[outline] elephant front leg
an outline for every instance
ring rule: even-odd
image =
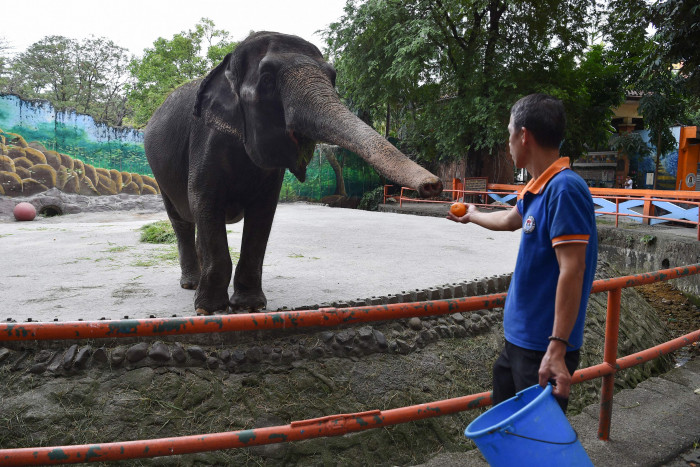
[[[232,311],[243,310],[253,312],[267,308],[267,300],[262,288],[262,268],[267,244],[276,208],[279,191],[279,187],[268,194],[268,199],[259,201],[256,206],[246,206],[241,247],[241,254],[236,269],[233,282],[234,292],[230,300]],[[281,177],[279,182],[281,186]]]
[[[195,296],[195,308],[198,315],[208,315],[227,312],[229,307],[228,292],[228,286],[231,280],[232,264],[228,248],[224,216],[215,216],[202,214],[197,222],[197,249],[200,256],[201,268],[201,274],[198,287]]]

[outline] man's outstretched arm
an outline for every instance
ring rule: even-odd
[[[460,223],[473,223],[490,230],[499,231],[513,231],[521,228],[522,218],[516,206],[509,210],[502,210],[490,212],[481,212],[472,204],[467,204],[467,213],[461,217],[457,217],[449,211],[447,219]]]

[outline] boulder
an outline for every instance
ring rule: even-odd
[[[0,171],[15,172],[15,164],[13,160],[8,156],[4,155],[0,155]]]
[[[117,193],[116,189],[116,185],[113,180],[109,177],[99,173],[99,180],[98,184],[96,188],[100,195],[116,195]]]
[[[47,164],[47,159],[45,155],[41,152],[33,148],[28,147],[24,148],[25,156],[28,159],[34,164]]]
[[[56,186],[56,182],[57,176],[56,172],[50,165],[46,164],[36,164],[29,168],[31,175],[31,179],[33,179],[49,188]]]
[[[44,153],[48,150],[47,149],[44,145],[37,141],[32,141],[28,143],[28,147],[39,150],[40,151],[43,153]]]
[[[85,169],[84,162],[78,159],[74,159],[74,173],[78,176],[79,180],[82,180],[85,176]]]
[[[7,146],[7,154],[10,158],[15,159],[26,156],[24,149],[21,148],[16,146]]]
[[[46,159],[46,163],[50,165],[55,169],[53,170],[58,170],[61,165],[61,159],[59,155],[54,151],[45,150],[43,153]]]
[[[31,178],[31,173],[29,169],[25,167],[16,165],[15,168],[15,172],[19,175],[21,179],[27,178]]]
[[[123,183],[122,176],[121,172],[115,169],[110,169],[112,170],[109,170],[110,177],[115,184],[115,188],[118,194],[121,191]]]
[[[0,171],[0,184],[3,188],[4,194],[7,196],[20,196],[22,193],[22,180],[17,173],[4,171]]]
[[[95,187],[92,182],[90,178],[86,176],[80,184],[78,194],[86,196],[96,196],[100,195],[100,194]]]
[[[90,179],[89,180],[91,181],[91,185],[94,187],[98,182],[99,181],[97,173],[95,167],[89,164],[85,163],[84,164],[85,177]]]
[[[143,179],[141,175],[136,173],[132,173],[132,181],[138,185],[139,186],[139,190],[142,190],[144,183]]]
[[[151,186],[157,192],[155,193],[160,193],[160,190],[157,181],[152,177],[146,175],[142,175],[141,178],[143,182],[143,184]]]
[[[29,159],[23,156],[22,157],[18,157],[14,159],[15,169],[18,167],[23,167],[27,169],[28,169],[33,165],[34,165]]]
[[[74,161],[70,156],[61,153],[59,154],[61,162],[61,165],[65,166],[67,169],[72,170],[74,169]]]
[[[6,132],[4,134],[6,138],[6,144],[11,144],[17,146],[21,148],[27,148],[28,146],[25,139],[20,135],[14,133]]]
[[[132,181],[132,177],[131,173],[124,171],[121,172],[122,176],[122,186],[126,186],[127,185]]]
[[[31,178],[27,179],[22,179],[22,196],[31,196],[48,190],[47,186],[34,179]]]
[[[154,195],[158,194],[156,190],[157,189],[155,189],[149,185],[144,184],[142,187],[141,192],[142,195]]]
[[[121,191],[121,192],[126,194],[137,195],[141,194],[138,185],[134,182],[131,181],[123,187]]]

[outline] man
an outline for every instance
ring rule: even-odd
[[[510,230],[523,229],[519,251],[504,310],[505,346],[493,369],[493,403],[497,404],[513,396],[518,392],[537,383],[544,387],[550,380],[554,384],[553,392],[563,410],[567,407],[572,375],[579,364],[579,350],[582,344],[586,308],[597,262],[597,232],[592,199],[588,187],[582,178],[569,169],[569,158],[559,158],[559,148],[564,137],[565,115],[561,101],[543,94],[533,94],[520,99],[512,108],[508,127],[510,152],[516,168],[526,168],[532,179],[519,194],[517,205],[508,211],[481,212],[473,205],[469,205],[466,215],[457,217],[450,213],[447,219],[463,223],[470,222],[492,230]]]
[[[628,175],[626,178],[624,185],[624,188],[627,189],[632,189],[633,187],[633,182],[632,178]]]

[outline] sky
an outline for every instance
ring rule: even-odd
[[[323,51],[323,41],[316,31],[327,28],[330,23],[338,21],[342,15],[346,0],[190,0],[118,0],[114,1],[96,0],[0,0],[0,16],[5,19],[0,28],[0,39],[4,38],[14,54],[25,51],[30,45],[49,35],[59,35],[78,40],[91,37],[105,37],[139,57],[159,36],[170,40],[174,34],[191,29],[204,17],[211,19],[217,28],[228,31],[234,41],[239,41],[246,37],[251,30],[260,31],[265,30],[297,35],[313,43]]]

